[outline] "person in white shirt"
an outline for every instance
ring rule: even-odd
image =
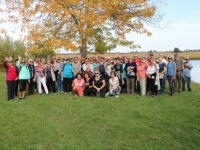
[[[119,96],[120,90],[121,92],[121,87],[119,85],[119,80],[116,76],[116,73],[113,71],[111,71],[110,76],[111,74],[111,78],[109,79],[109,83],[110,87],[109,85],[109,91],[106,95],[106,96],[110,95],[108,96],[114,96],[115,94],[117,99]]]
[[[82,66],[84,72],[88,72],[90,75],[91,77],[94,70],[94,68],[92,64],[90,64],[88,57],[87,59],[86,57],[85,62]]]
[[[159,69],[158,63],[157,65],[154,59],[150,59],[150,64],[147,69],[146,71],[147,77],[151,80],[148,80],[149,82],[151,93],[151,97],[154,98],[157,96],[157,92],[158,88],[156,84],[155,83],[157,75],[157,73]]]

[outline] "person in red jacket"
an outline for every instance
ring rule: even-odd
[[[18,78],[18,72],[17,68],[13,65],[13,61],[12,58],[10,58],[6,57],[4,62],[3,63],[4,68],[5,66],[6,71],[6,75],[7,91],[8,101],[12,101],[10,100],[14,99],[14,95],[16,86],[16,81]]]

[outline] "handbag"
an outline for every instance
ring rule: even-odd
[[[135,76],[135,72],[133,71],[129,71],[128,70],[127,75],[129,78],[134,78]]]

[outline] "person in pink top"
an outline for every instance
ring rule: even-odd
[[[5,66],[6,72],[6,78],[7,88],[8,86],[7,91],[8,101],[12,101],[10,100],[14,99],[14,95],[16,86],[16,81],[18,78],[18,70],[13,64],[13,62],[12,58],[10,58],[6,57],[4,62],[3,63],[4,68]]]
[[[137,66],[137,80],[139,81],[140,85],[141,96],[145,96],[146,94],[146,84],[147,80],[146,82],[147,79],[146,72],[148,65],[145,59],[141,59],[141,61],[140,65]]]
[[[82,74],[80,73],[79,72],[76,76],[76,78],[73,82],[72,84],[74,96],[76,97],[77,95],[82,96],[84,95],[85,82],[83,78],[82,80]]]

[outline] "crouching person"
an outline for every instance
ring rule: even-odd
[[[119,96],[120,90],[121,92],[121,87],[119,85],[119,81],[117,77],[116,76],[115,72],[113,71],[112,70],[110,74],[111,78],[109,80],[109,92],[105,95],[108,96],[112,96],[116,95],[116,98],[120,97]]]
[[[82,96],[84,95],[84,91],[83,93],[85,86],[85,82],[83,78],[82,80],[82,76],[79,72],[76,76],[76,79],[74,80],[72,84],[74,96],[76,97],[77,95]]]

